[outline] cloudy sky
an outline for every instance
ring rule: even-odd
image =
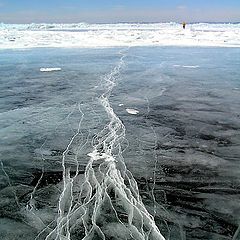
[[[126,22],[165,22],[174,21],[179,22],[183,21],[192,22],[240,22],[240,0],[121,0],[123,1],[117,0],[0,0],[0,22],[9,23],[30,23],[34,22],[39,23],[48,23],[59,22],[63,23],[86,22],[93,23]]]

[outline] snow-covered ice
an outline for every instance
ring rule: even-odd
[[[2,24],[0,26],[0,49],[16,49],[42,47],[76,47],[80,48],[95,47],[111,47],[134,46],[207,46],[230,47],[240,47],[240,24],[210,24],[206,23],[188,24],[186,30],[182,29],[181,24],[177,23],[133,24],[129,23],[113,24],[88,24],[84,23],[72,24]]]

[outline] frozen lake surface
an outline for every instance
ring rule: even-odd
[[[141,47],[127,48],[122,47],[105,49],[58,49],[51,48],[22,50],[1,50],[0,55],[0,185],[0,240],[21,239],[30,240],[37,239],[157,239],[184,240],[206,239],[223,240],[239,239],[240,207],[240,54],[240,48]]]

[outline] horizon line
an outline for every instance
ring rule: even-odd
[[[182,22],[176,21],[161,21],[163,22],[157,21],[125,21],[107,22],[96,22],[92,23],[83,21],[77,22],[38,22],[20,23],[16,23],[0,22],[0,24],[7,24],[12,25],[17,24],[21,25],[32,24],[78,24],[82,23],[91,25],[92,24],[148,24],[167,23],[177,23],[182,24],[180,23],[185,22],[188,24],[197,24],[201,23],[216,24],[240,24],[240,21],[194,21],[188,22],[184,20],[180,21]]]

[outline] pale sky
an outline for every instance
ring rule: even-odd
[[[101,23],[130,22],[167,22],[174,21],[179,22],[183,21],[192,22],[240,22],[240,0],[155,0],[97,0],[14,0],[0,0],[0,22],[9,23],[54,23],[73,23],[78,22]]]

